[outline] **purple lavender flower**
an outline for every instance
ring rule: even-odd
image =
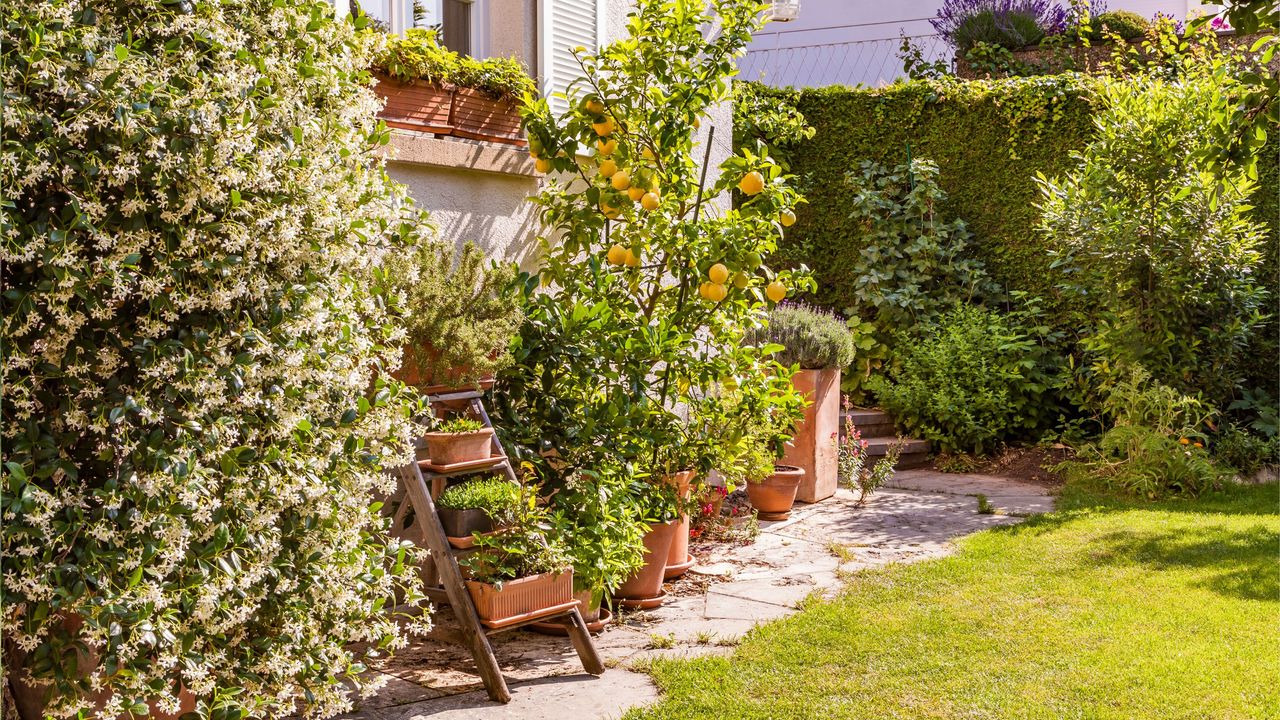
[[[936,18],[931,20],[932,27],[958,50],[967,50],[980,41],[1015,49],[1037,43],[1047,35],[1064,32],[1068,25],[1070,11],[1055,0],[945,0]]]

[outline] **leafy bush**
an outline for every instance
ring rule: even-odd
[[[1097,14],[1090,18],[1088,32],[1082,35],[1095,42],[1107,40],[1113,36],[1117,36],[1125,41],[1143,37],[1151,26],[1150,21],[1137,13],[1125,10],[1119,10]]]
[[[1077,459],[1059,467],[1071,477],[1099,479],[1111,488],[1148,498],[1176,495],[1194,496],[1217,486],[1226,474],[1211,461],[1205,446],[1204,428],[1214,415],[1201,401],[1153,380],[1145,370],[1131,366],[1118,369],[1115,383],[1108,386],[1102,410],[1114,423],[1097,442],[1077,448]]]
[[[1241,357],[1259,320],[1266,293],[1255,275],[1264,228],[1245,216],[1254,185],[1240,172],[1219,188],[1200,158],[1209,141],[1202,131],[1215,109],[1229,102],[1230,91],[1218,77],[1205,74],[1170,80],[1150,75],[1106,80],[1099,86],[1104,108],[1096,115],[1097,134],[1078,157],[1078,168],[1059,180],[1043,180],[1043,227],[1062,289],[1088,310],[1077,318],[1086,335],[1081,343],[1086,355],[1081,367],[1095,390],[1105,384],[1105,375],[1118,365],[1141,365],[1161,384],[1204,397],[1216,408],[1227,404],[1241,378]],[[1081,407],[1096,409],[1096,395],[1076,398]]]
[[[1004,316],[983,308],[964,306],[948,313],[919,336],[903,336],[899,356],[886,377],[874,377],[870,384],[883,406],[908,433],[933,441],[943,452],[986,452],[1007,439],[1028,435],[1054,418],[1055,404],[1051,390],[1059,359],[1053,353],[1047,327],[1023,327],[1024,314]]]
[[[1066,28],[1068,12],[1065,8],[1052,0],[945,0],[936,17],[930,23],[956,50],[965,51],[980,41],[1011,49],[1017,49],[1037,43],[1048,34],[1062,33]]]
[[[161,3],[52,0],[8,6],[0,44],[3,87],[3,349],[3,595],[6,668],[45,684],[52,694],[46,715],[66,717],[176,711],[179,685],[196,696],[201,717],[328,716],[350,709],[349,692],[366,683],[363,655],[404,644],[407,630],[389,607],[419,598],[414,555],[394,541],[371,499],[393,483],[382,468],[407,456],[416,402],[385,374],[397,361],[404,304],[387,279],[383,260],[426,240],[425,223],[370,153],[382,143],[367,67],[377,37],[333,21],[326,6],[294,0]],[[91,668],[77,661],[87,644],[101,661]]]
[[[853,338],[845,322],[831,313],[802,304],[786,303],[777,305],[769,314],[766,327],[753,328],[747,333],[746,340],[756,345],[777,344],[784,348],[773,356],[781,364],[788,367],[797,365],[802,369],[842,368],[854,361]]]
[[[1234,423],[1226,423],[1216,435],[1210,447],[1214,460],[1233,468],[1246,478],[1252,477],[1265,467],[1280,465],[1280,436],[1265,437]]]
[[[514,521],[516,513],[521,504],[521,490],[519,486],[502,477],[490,476],[470,480],[449,486],[440,495],[436,502],[437,508],[458,510],[483,509],[493,518],[503,524]]]
[[[565,542],[556,532],[546,508],[540,506],[531,491],[522,495],[510,524],[488,533],[474,535],[474,551],[460,558],[459,564],[469,572],[470,579],[500,586],[504,582],[543,573],[560,573],[572,567],[566,551]]]
[[[409,316],[404,324],[406,332],[405,362],[417,373],[420,384],[449,384],[462,386],[499,371],[511,363],[509,347],[519,328],[522,316],[515,286],[516,267],[512,264],[500,264],[489,260],[479,248],[469,242],[460,251],[443,243],[424,244],[415,252],[392,259],[389,263],[391,277],[400,279],[400,289],[407,297]]]
[[[486,427],[480,421],[473,418],[459,416],[438,422],[431,428],[433,432],[459,434],[478,432]]]
[[[424,29],[409,29],[402,35],[389,37],[385,47],[375,60],[375,67],[404,82],[419,79],[438,84],[453,84],[481,90],[497,98],[507,98],[517,101],[526,94],[536,94],[536,84],[522,64],[516,58],[495,58],[479,59],[454,52],[439,46],[435,31]]]

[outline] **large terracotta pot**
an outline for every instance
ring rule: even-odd
[[[793,387],[804,395],[809,404],[805,409],[803,420],[797,425],[795,437],[786,449],[781,462],[802,469],[804,473],[797,490],[796,499],[809,504],[833,496],[838,486],[838,453],[837,444],[840,414],[840,368],[816,370],[801,370],[792,377]]]
[[[689,515],[684,514],[678,520],[666,562],[665,579],[672,579],[683,575],[692,565],[689,553],[689,534],[691,522]],[[682,500],[687,500],[690,495],[690,485],[694,474],[693,470],[686,470],[667,477],[664,481],[675,485]]]
[[[614,592],[614,597],[622,601],[622,605],[645,606],[650,603],[660,604],[666,561],[678,522],[672,521],[667,523],[659,523],[651,525],[643,540],[645,551],[645,564]]]
[[[439,377],[422,370],[415,361],[407,346],[402,353],[401,366],[391,373],[392,377],[408,385],[415,387],[424,394],[437,395],[452,391],[467,390],[487,390],[493,386],[495,377],[491,374],[487,374],[467,384],[463,379],[473,374],[470,366],[452,368]],[[432,358],[437,358],[440,352],[428,347],[426,351]]]
[[[747,492],[750,503],[756,510],[761,520],[784,520],[788,518],[795,502],[797,490],[804,476],[804,470],[793,466],[776,465],[774,473],[762,480],[747,483]]]

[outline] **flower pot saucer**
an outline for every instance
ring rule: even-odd
[[[474,545],[474,537],[470,536],[462,537],[456,537],[448,536],[446,538],[451,546],[455,549],[462,550],[472,548]]]
[[[781,521],[789,519],[792,511],[780,512],[765,512],[757,511],[758,519],[764,521]]]
[[[664,572],[664,580],[672,580],[683,575],[696,564],[696,558],[691,554],[687,554],[687,558],[685,562],[675,565],[668,565]]]
[[[545,635],[568,636],[568,625],[556,622],[537,622],[528,625],[527,629]],[[598,620],[586,623],[587,632],[598,634],[614,619],[608,608],[601,607]]]
[[[440,474],[448,474],[489,469],[497,466],[507,461],[507,457],[503,455],[491,455],[490,457],[448,464],[435,464],[429,459],[417,461],[422,470]]]
[[[644,610],[657,608],[662,605],[667,595],[666,591],[664,590],[655,596],[646,598],[615,598],[619,606],[629,609],[639,609]]]

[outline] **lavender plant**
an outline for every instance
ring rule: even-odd
[[[1053,0],[945,0],[936,17],[930,23],[958,51],[968,50],[978,43],[988,43],[1011,49],[1016,49],[1040,42],[1045,36],[1059,34],[1067,29],[1070,14],[1067,8]]]

